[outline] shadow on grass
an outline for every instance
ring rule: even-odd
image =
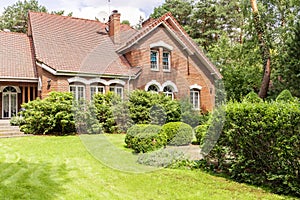
[[[15,163],[0,163],[0,199],[57,199],[64,193],[64,189],[61,187],[68,181],[67,176],[67,170],[65,165],[54,165],[47,163],[30,163],[20,160]]]
[[[103,164],[113,169],[125,172],[140,173],[148,172],[160,169],[153,167],[141,165],[137,163],[138,155],[118,148],[114,145],[107,139],[105,135],[101,134],[96,134],[90,135],[86,134],[82,134],[80,137],[87,150],[92,156],[98,160]]]

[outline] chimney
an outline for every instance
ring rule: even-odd
[[[115,44],[120,44],[120,14],[117,10],[113,10],[111,15],[110,15],[108,24],[109,32],[108,30],[109,38],[110,36]]]

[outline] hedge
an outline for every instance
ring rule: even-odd
[[[177,146],[182,145],[186,145],[191,143],[193,138],[193,130],[191,126],[185,123],[181,122],[170,122],[162,126],[162,131],[167,137],[167,143],[170,145],[175,145]]]
[[[137,124],[139,125],[135,125],[128,129],[128,130],[127,134],[125,138],[125,143],[128,145],[126,146],[132,148],[136,153],[143,152],[143,153],[156,150],[166,145],[167,138],[161,131],[161,126],[157,125],[145,125]]]
[[[217,144],[205,159],[218,161],[216,167],[225,171],[235,180],[252,184],[260,185],[269,187],[273,192],[285,194],[290,194],[300,196],[300,104],[293,102],[288,103],[281,101],[277,102],[265,103],[250,103],[246,102],[240,103],[228,103],[226,107],[226,119],[222,133]]]

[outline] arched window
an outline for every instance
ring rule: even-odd
[[[98,93],[104,94],[105,92],[105,86],[100,84],[94,84],[90,86],[90,91],[91,99],[93,99],[93,96]]]
[[[111,84],[109,88],[111,92],[113,92],[117,95],[122,99],[123,99],[123,93],[124,87],[122,85],[118,84]]]
[[[69,89],[72,94],[73,94],[74,100],[80,101],[79,100],[85,99],[85,85],[81,83],[75,83],[77,82],[70,84]]]
[[[153,84],[149,86],[147,91],[150,92],[158,93],[159,91],[159,87],[156,85]]]
[[[3,91],[4,92],[9,92],[16,93],[17,91],[14,87],[10,86],[8,86],[4,88]]]
[[[163,93],[167,96],[172,97],[170,98],[174,99],[174,91],[172,87],[170,86],[165,86],[163,90]]]

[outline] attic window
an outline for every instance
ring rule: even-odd
[[[158,65],[159,61],[158,56],[159,54],[157,50],[151,50],[150,57],[151,70],[153,70],[158,71],[159,69],[159,63]]]
[[[170,52],[163,52],[163,59],[162,57],[163,63],[162,62],[163,65],[163,71],[170,71]]]

